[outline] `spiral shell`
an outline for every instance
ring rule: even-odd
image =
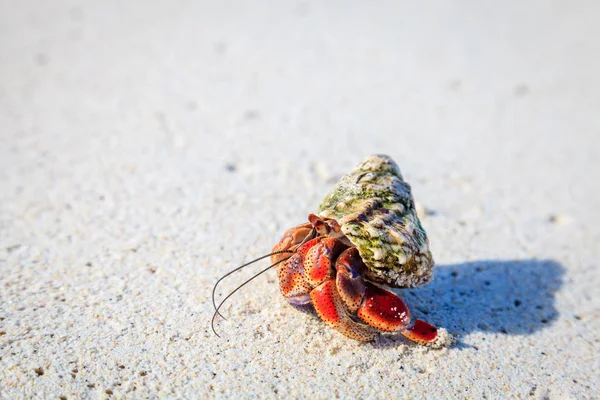
[[[432,280],[434,263],[426,234],[417,215],[409,184],[404,181],[398,166],[388,155],[373,155],[368,157],[350,173],[342,178],[320,204],[318,216],[335,219],[340,225],[342,231],[357,248],[368,269],[367,279],[400,288],[421,286]]]

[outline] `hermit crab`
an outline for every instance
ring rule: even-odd
[[[321,203],[316,214],[310,214],[307,222],[286,231],[271,253],[251,262],[271,256],[272,265],[259,273],[229,294],[217,308],[215,301],[215,290],[221,280],[251,263],[240,266],[218,280],[213,290],[213,304],[216,310],[212,322],[214,332],[214,322],[224,301],[248,282],[273,267],[277,269],[281,293],[288,303],[298,306],[310,304],[325,323],[348,337],[361,341],[372,341],[384,333],[400,333],[414,342],[439,347],[449,341],[447,332],[421,320],[417,320],[412,324],[409,310],[404,302],[391,288],[416,288],[432,280],[434,262],[430,251],[426,234],[417,215],[410,187],[404,180],[396,163],[387,155],[374,155],[368,157],[353,170],[339,181]]]

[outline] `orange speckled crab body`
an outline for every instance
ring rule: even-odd
[[[271,257],[272,263],[278,263],[278,274],[282,295],[292,305],[312,304],[320,318],[326,323],[350,338],[362,341],[375,340],[381,332],[399,332],[409,339],[421,343],[433,343],[437,337],[437,328],[419,319],[410,329],[410,313],[403,300],[395,294],[382,288],[367,280],[365,276],[367,269],[357,249],[342,232],[339,224],[333,219],[320,218],[312,213],[308,222],[286,231],[279,243],[273,248],[273,252],[279,252]],[[290,257],[281,250],[290,250],[295,253]]]

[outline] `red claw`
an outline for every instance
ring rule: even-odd
[[[403,300],[394,294],[369,283],[368,282],[363,303],[358,311],[359,318],[374,327],[382,331],[391,332],[397,332],[402,331],[410,324],[410,313],[406,305]]]

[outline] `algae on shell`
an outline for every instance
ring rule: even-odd
[[[409,184],[405,182],[396,163],[388,155],[373,155],[368,157],[351,172],[343,177],[339,181],[321,203],[318,216],[335,219],[340,225],[342,231],[357,248],[368,270],[366,275],[368,279],[398,288],[417,287],[425,284],[433,278],[434,263],[426,234],[418,217]]]

